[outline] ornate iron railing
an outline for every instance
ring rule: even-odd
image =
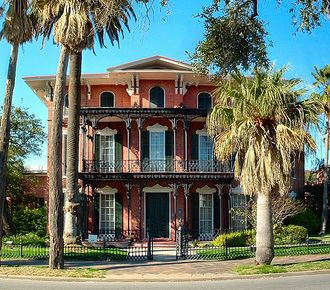
[[[143,160],[123,160],[117,161],[95,160],[83,160],[83,167],[82,171],[90,173],[94,172],[103,173],[108,173],[115,172],[120,173],[159,172],[190,172],[194,173],[211,172],[209,173],[218,172],[233,172],[233,167],[231,162],[223,162],[212,160],[175,160],[171,159],[161,160],[154,160],[147,159]]]

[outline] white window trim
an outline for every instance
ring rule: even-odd
[[[145,129],[147,129],[147,131],[154,132],[163,132],[168,131],[168,127],[166,126],[161,125],[158,123],[155,124],[151,126],[149,126]]]
[[[197,95],[197,103],[196,101],[197,105],[197,108],[199,108],[199,95],[203,93],[206,93],[210,95],[211,99],[211,108],[213,108],[213,97],[211,93],[206,91],[201,91],[203,92],[199,92]]]
[[[158,87],[162,89],[164,93],[164,107],[162,108],[166,108],[166,92],[164,88],[160,86],[156,85],[157,86],[154,86],[149,89],[149,94],[148,92],[149,98],[149,106],[150,108],[151,100],[151,90],[156,87]]]
[[[99,96],[99,107],[102,108],[107,108],[105,107],[101,107],[101,95],[104,93],[108,93],[106,92],[111,93],[112,93],[114,97],[113,100],[113,108],[115,108],[116,104],[116,96],[114,92],[113,91],[105,90],[107,91],[102,91]]]
[[[213,189],[211,190],[196,190],[199,194],[199,235],[208,234],[206,233],[202,233],[201,230],[201,220],[200,216],[201,212],[200,213],[201,205],[201,199],[200,201],[201,195],[210,195],[212,196],[211,201],[212,202],[211,207],[211,211],[212,215],[211,220],[211,233],[209,234],[213,234],[214,230],[214,198],[213,196],[216,191],[217,190]]]
[[[114,229],[112,230],[115,230],[115,226],[116,220],[115,215],[116,211],[116,207],[115,196],[118,191],[116,188],[108,187],[110,186],[106,186],[102,188],[97,190],[97,193],[101,195],[113,195],[114,201]],[[99,208],[99,232],[101,229],[101,225],[102,221],[101,216],[101,197],[100,195]]]
[[[240,185],[239,185],[234,188],[231,189],[231,194],[232,198],[230,198],[230,211],[232,211],[234,207],[234,203],[233,200],[234,200],[233,196],[242,196],[244,197],[245,209],[246,211],[247,209],[247,196],[244,194]],[[231,227],[233,227],[234,221],[233,215],[231,213],[230,215],[230,220],[231,218],[230,224],[231,222]],[[247,218],[245,215],[244,224],[244,228],[247,229]]]
[[[97,130],[96,133],[97,134],[101,136],[101,135],[106,136],[114,135],[118,133],[118,131],[114,129],[112,129],[108,127],[105,128],[101,130]]]

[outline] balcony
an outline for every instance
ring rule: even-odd
[[[211,160],[133,160],[115,161],[93,160],[83,160],[83,173],[156,173],[166,172],[171,173],[233,173],[233,165],[229,162],[223,162]]]

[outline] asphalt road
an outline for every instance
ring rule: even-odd
[[[274,289],[307,290],[307,289],[314,290],[326,290],[330,289],[330,275],[326,274],[312,274],[314,275],[296,276],[271,277],[255,279],[241,279],[231,280],[211,281],[189,282],[113,282],[93,281],[79,282],[57,281],[40,281],[36,280],[8,279],[6,278],[0,279],[0,290],[37,290],[41,289],[54,290],[73,290],[77,289],[82,290],[88,289],[99,290],[119,289],[122,290],[141,289],[145,290],[152,289],[170,289],[174,290],[179,289],[204,289],[238,289],[240,290],[251,289],[255,290],[260,289],[265,289],[270,290]]]

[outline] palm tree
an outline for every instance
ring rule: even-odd
[[[10,117],[12,105],[13,92],[15,84],[16,74],[16,70],[19,46],[32,39],[35,33],[33,22],[33,16],[30,10],[29,1],[21,0],[9,0],[4,2],[4,6],[0,10],[5,16],[2,29],[0,32],[0,39],[6,39],[11,46],[11,55],[10,55],[5,92],[2,119],[1,117],[0,140],[0,251],[2,246],[2,237],[3,231],[2,227],[3,223],[3,216],[5,196],[7,163],[10,131]]]
[[[320,100],[322,102],[324,110],[323,111],[326,117],[325,140],[325,156],[323,168],[324,172],[324,183],[322,205],[322,223],[321,227],[320,234],[325,234],[327,225],[328,213],[328,185],[329,179],[328,172],[329,146],[329,133],[330,127],[329,129],[330,113],[330,65],[327,65],[323,68],[319,69],[315,66],[315,70],[312,74],[315,80],[314,85],[321,90],[321,94],[317,93],[313,94],[313,98]]]
[[[286,195],[289,191],[291,184],[292,161],[294,156],[303,151],[305,144],[315,150],[315,143],[307,130],[308,126],[317,125],[318,120],[317,116],[321,108],[320,102],[312,100],[299,101],[299,97],[305,92],[295,87],[301,82],[297,79],[283,79],[285,68],[279,70],[267,69],[256,69],[252,76],[247,77],[239,72],[232,74],[215,93],[215,106],[208,118],[207,122],[209,134],[214,137],[214,149],[216,157],[222,160],[229,159],[235,153],[235,175],[240,181],[244,194],[257,197],[256,264],[270,264],[274,256],[274,243],[272,219],[272,209],[271,198],[272,194]]]

